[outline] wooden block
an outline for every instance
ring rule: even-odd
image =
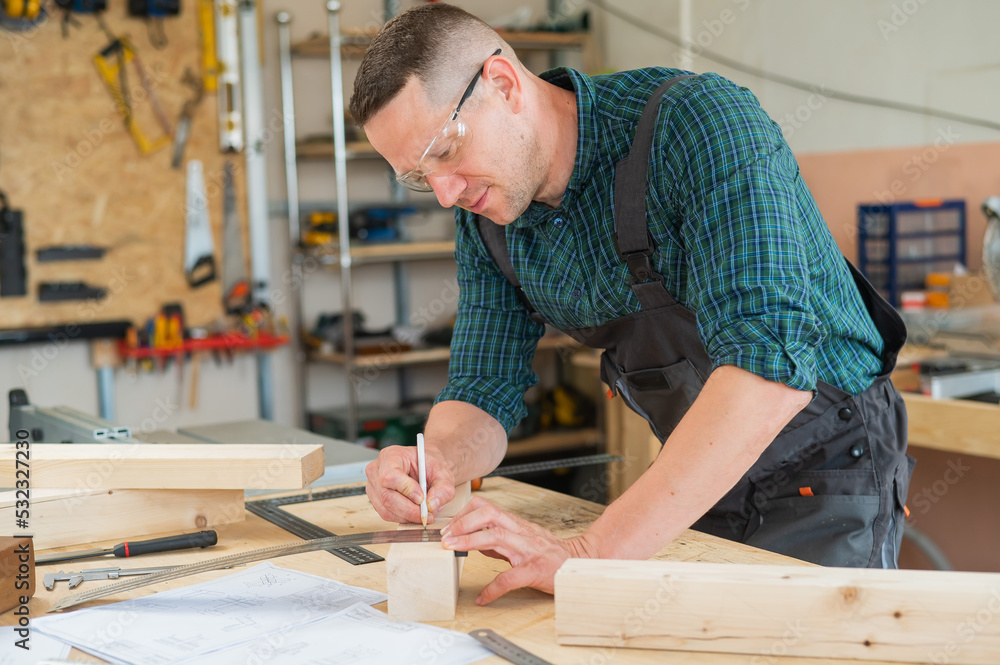
[[[644,561],[584,560],[568,559],[555,577],[556,640],[563,645],[610,646],[671,650],[751,654],[768,658],[782,655],[888,661],[993,664],[1000,662],[1000,574]]]
[[[386,557],[388,606],[388,616],[395,621],[452,621],[455,617],[461,577],[466,557],[457,557],[454,551],[443,549],[440,543],[393,543]],[[449,519],[468,502],[471,495],[470,482],[456,487],[456,497],[440,510],[436,520],[428,528],[439,529],[446,525]],[[400,529],[421,529],[422,525],[399,525]]]
[[[122,540],[157,533],[193,531],[243,521],[245,517],[244,490],[32,490],[31,525],[34,530],[34,545],[37,550],[115,539]],[[15,492],[0,492],[0,523],[14,524]]]
[[[101,444],[33,444],[30,449],[31,488],[140,489],[301,489],[321,476],[324,471],[323,447],[315,444],[153,444],[141,443]],[[15,465],[14,444],[1,444],[0,449],[0,486],[14,487]]]
[[[34,576],[34,560],[32,539],[28,537],[16,537],[0,536],[0,612],[4,612],[19,605],[26,604],[26,599],[31,597],[35,591]],[[13,524],[12,520],[8,523]]]
[[[451,518],[467,504],[471,498],[471,482],[466,482],[455,487],[455,495],[451,501],[440,509],[435,516],[435,520],[447,520]]]

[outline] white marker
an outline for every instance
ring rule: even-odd
[[[421,520],[423,527],[427,526],[428,513],[427,498],[426,466],[425,455],[424,438],[422,433],[417,433],[417,449],[418,477],[420,488],[423,495],[420,506],[421,514]]]

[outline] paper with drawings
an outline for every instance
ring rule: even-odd
[[[384,613],[360,603],[333,616],[285,631],[279,631],[256,640],[207,655],[183,661],[183,665],[465,665],[491,656],[492,652],[466,634],[419,623],[391,622]]]
[[[32,627],[99,657],[131,665],[163,665],[256,639],[263,635],[321,619],[358,603],[373,604],[385,601],[387,595],[312,575],[263,563],[252,568],[207,582],[131,600],[40,618],[32,622]]]
[[[0,627],[0,665],[33,665],[43,659],[65,659],[70,652],[71,647],[32,630],[26,643],[29,649],[24,649],[15,644],[24,638],[16,633],[13,626]],[[34,628],[34,619],[30,625]]]

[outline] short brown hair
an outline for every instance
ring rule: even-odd
[[[350,103],[350,115],[359,126],[363,126],[398,95],[413,75],[423,82],[431,101],[444,104],[447,99],[460,93],[458,87],[466,83],[452,83],[473,75],[476,64],[487,58],[491,50],[501,47],[503,56],[516,60],[513,51],[488,24],[462,9],[443,3],[429,3],[407,10],[385,24],[373,39],[358,70]],[[484,44],[484,55],[469,47],[477,43]]]

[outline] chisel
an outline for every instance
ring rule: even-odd
[[[217,534],[213,529],[199,532],[165,537],[142,541],[124,542],[108,548],[54,554],[36,558],[36,565],[103,556],[111,554],[117,557],[132,557],[137,555],[193,548],[203,548],[215,545],[218,541]]]

